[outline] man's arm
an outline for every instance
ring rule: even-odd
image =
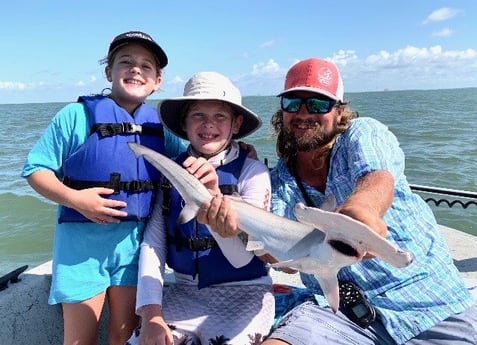
[[[351,217],[366,224],[383,237],[385,237],[387,232],[387,227],[382,218],[392,203],[394,196],[394,178],[391,173],[385,170],[376,170],[365,175],[359,178],[354,191],[350,196],[336,211]]]

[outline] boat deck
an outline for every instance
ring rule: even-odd
[[[2,327],[0,327],[0,341],[8,339],[9,345],[36,344],[61,344],[63,332],[62,314],[60,305],[49,306],[47,302],[51,280],[51,261],[22,274],[20,283],[10,283],[8,288],[0,292],[0,315],[2,319]],[[477,237],[446,227],[440,227],[449,245],[455,263],[462,275],[469,290],[477,301],[477,258],[476,254],[477,242]],[[272,270],[272,276],[275,283],[302,286],[298,273],[292,275]],[[101,317],[100,333],[98,344],[106,344],[106,331],[107,317]],[[107,306],[102,314],[107,314]]]
[[[459,270],[463,278],[467,280],[475,280],[477,283],[477,236],[473,236],[469,234],[447,227],[441,225],[440,228],[449,246],[454,262],[454,263]]]

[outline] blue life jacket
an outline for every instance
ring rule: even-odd
[[[254,279],[263,276],[268,273],[264,262],[255,256],[248,264],[240,268],[233,267],[227,259],[205,225],[199,223],[194,219],[182,225],[176,223],[183,206],[183,199],[174,187],[165,193],[163,206],[165,210],[167,233],[167,264],[176,271],[196,277],[198,274],[198,287],[202,288],[213,284]],[[223,194],[231,194],[237,191],[237,185],[241,170],[248,152],[241,149],[239,157],[228,164],[216,168],[219,180],[219,186]],[[181,165],[187,157],[187,152],[177,156],[176,162]]]
[[[132,116],[109,97],[100,95],[79,97],[78,102],[84,103],[91,128],[91,133],[86,141],[79,149],[66,159],[63,165],[64,184],[78,190],[87,188],[98,187],[111,188],[115,190],[114,194],[104,197],[127,202],[127,206],[124,210],[129,214],[121,220],[140,220],[149,216],[152,207],[155,190],[161,178],[161,173],[142,157],[137,158],[126,143],[133,142],[141,144],[159,152],[164,152],[164,132],[155,109],[145,104],[140,105]],[[90,222],[88,219],[72,208],[62,207],[60,213],[59,222]]]

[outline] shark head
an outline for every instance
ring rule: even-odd
[[[367,225],[348,216],[334,212],[328,212],[317,208],[307,207],[299,202],[294,209],[296,218],[301,222],[315,226],[321,230],[326,234],[325,242],[345,256],[355,257],[359,261],[366,253],[370,253],[392,265],[399,268],[403,268],[412,263],[412,257],[408,252],[400,250],[396,245],[378,234]]]

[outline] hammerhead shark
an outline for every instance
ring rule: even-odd
[[[250,236],[247,250],[263,249],[279,261],[270,266],[275,267],[288,267],[315,276],[319,283],[331,309],[336,312],[339,305],[339,291],[337,275],[341,268],[356,263],[369,253],[398,268],[404,268],[412,262],[412,256],[407,252],[400,249],[392,243],[379,235],[366,225],[345,215],[297,204],[294,210],[297,221],[282,217],[244,202],[238,197],[230,196],[230,207],[237,214],[239,228]],[[179,222],[184,223],[195,217],[201,205],[212,200],[213,197],[202,183],[185,169],[169,158],[140,144],[127,143],[137,158],[142,156],[164,175],[176,188],[184,200],[185,205],[179,217]]]

